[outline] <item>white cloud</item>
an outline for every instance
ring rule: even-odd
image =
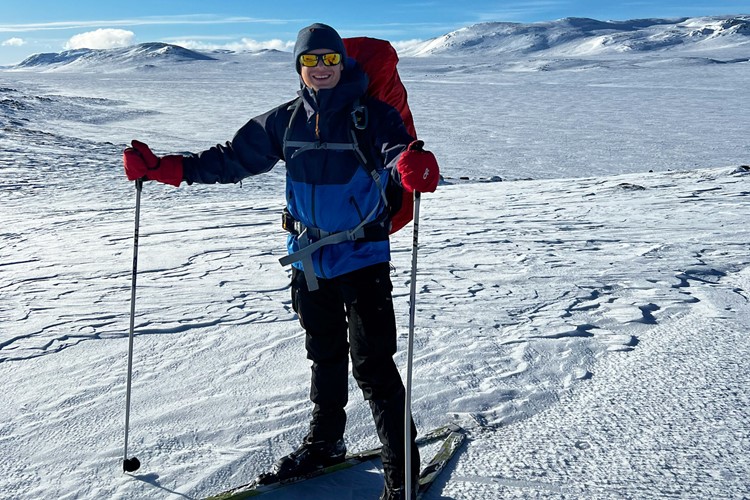
[[[21,39],[22,38],[13,37],[2,42],[1,46],[14,46],[19,47],[25,44],[25,40]]]
[[[102,26],[114,27],[119,26],[170,25],[210,25],[233,24],[250,24],[283,25],[289,23],[289,20],[277,19],[267,19],[244,17],[223,17],[207,15],[178,15],[176,16],[151,16],[143,18],[120,19],[112,20],[62,21],[39,23],[11,24],[0,24],[0,32],[20,32],[54,30],[82,29],[91,27]]]
[[[108,29],[98,29],[94,31],[77,34],[70,38],[64,47],[66,50],[85,48],[94,49],[105,49],[128,46],[134,43],[135,36],[133,32],[127,30],[106,28]]]
[[[254,50],[271,49],[283,51],[287,50],[289,51],[293,50],[294,42],[290,41],[285,42],[279,39],[274,39],[267,41],[261,41],[261,42],[246,38],[242,38],[241,42],[244,47],[249,50]]]
[[[238,41],[211,41],[207,39],[169,39],[164,41],[193,50],[201,51],[218,50],[229,50],[237,52],[246,51],[256,51],[272,49],[276,50],[289,52],[293,51],[295,42],[276,39],[265,41],[259,41],[247,38],[243,38]],[[412,40],[394,41],[390,41],[398,53],[407,53],[414,50],[426,42],[420,39],[410,39]]]
[[[415,49],[425,43],[425,40],[415,39],[410,40],[398,41],[392,41],[391,43],[398,53],[407,53]]]
[[[212,43],[204,41],[192,40],[171,40],[170,43],[194,50],[221,50],[244,51],[256,51],[270,49],[285,51],[291,51],[294,46],[294,41],[283,41],[279,39],[275,39],[266,41],[258,41],[246,38],[242,38],[240,41],[221,43]]]

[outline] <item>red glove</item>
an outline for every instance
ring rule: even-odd
[[[183,172],[183,157],[179,155],[172,155],[161,157],[157,157],[146,144],[133,139],[131,147],[125,149],[123,155],[124,168],[126,175],[129,180],[135,180],[140,179],[149,180],[153,180],[167,184],[179,186],[182,180]]]
[[[440,176],[437,162],[432,152],[423,149],[424,142],[420,140],[416,140],[411,143],[406,151],[403,152],[397,162],[397,168],[401,176],[401,184],[407,191],[430,192],[434,192],[438,184]]]

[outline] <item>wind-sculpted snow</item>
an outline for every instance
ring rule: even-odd
[[[750,276],[746,269],[710,286],[693,286],[694,304],[670,320],[655,325],[639,346],[625,357],[611,356],[597,362],[596,374],[573,392],[564,394],[557,405],[522,422],[500,429],[493,445],[471,443],[443,492],[444,497],[457,498],[717,498],[746,498],[750,492],[747,482],[748,416],[745,410],[750,401],[746,387],[750,384],[750,373],[742,360],[750,347],[745,321],[736,322],[737,313],[748,308]]]
[[[434,58],[401,61],[420,135],[439,158],[446,179],[436,193],[422,196],[416,314],[413,408],[420,431],[455,420],[469,430],[469,443],[430,495],[457,498],[742,498],[750,495],[745,479],[750,473],[747,358],[750,321],[749,186],[748,89],[742,64],[648,66],[646,59],[573,71],[498,72],[478,61]],[[130,447],[144,465],[137,475],[121,475],[135,192],[122,173],[121,151],[132,137],[147,141],[160,153],[199,149],[227,140],[248,118],[294,96],[295,74],[275,56],[248,64],[191,63],[210,70],[185,74],[170,67],[124,79],[92,74],[0,72],[0,397],[1,498],[199,498],[247,481],[297,445],[307,429],[309,364],[304,354],[304,334],[291,307],[287,271],[278,265],[286,244],[279,218],[284,196],[284,165],[240,185],[170,187],[147,182],[142,193]],[[398,364],[404,368],[412,237],[408,227],[393,238],[394,298],[400,330]],[[351,380],[347,440],[353,451],[377,445],[369,409]],[[340,498],[352,497],[344,484]],[[724,51],[706,55],[724,60]]]
[[[750,257],[743,256],[747,234],[739,218],[729,215],[736,203],[747,204],[748,170],[720,170],[560,182],[501,184],[489,189],[484,185],[442,188],[459,208],[448,211],[434,200],[425,207],[427,231],[424,244],[418,314],[429,319],[430,330],[419,349],[431,353],[423,366],[432,366],[416,380],[442,380],[445,404],[437,405],[429,395],[430,407],[489,425],[506,425],[531,413],[529,407],[550,405],[573,381],[588,378],[602,352],[633,350],[643,329],[660,323],[700,302],[695,286],[717,286],[723,276],[747,267]],[[736,226],[738,238],[722,236],[716,240],[715,227]],[[545,372],[548,366],[565,366],[565,376]],[[489,389],[500,403],[487,408],[485,395]],[[482,352],[479,361],[468,353]],[[643,189],[631,189],[636,181]],[[717,201],[728,208],[713,207]]]

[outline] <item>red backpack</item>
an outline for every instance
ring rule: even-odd
[[[344,38],[343,40],[348,56],[356,60],[369,78],[367,94],[390,105],[399,111],[409,134],[416,138],[416,134],[413,118],[407,102],[407,92],[400,78],[397,70],[398,58],[396,51],[388,41],[366,37]],[[411,192],[403,191],[401,208],[392,217],[390,234],[394,233],[410,222],[413,217],[413,197]]]

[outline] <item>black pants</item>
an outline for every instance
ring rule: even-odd
[[[331,279],[318,279],[320,288],[313,292],[308,291],[303,272],[294,269],[292,277],[292,304],[306,333],[307,356],[312,362],[312,372],[310,398],[314,405],[308,441],[334,441],[343,437],[346,421],[345,407],[348,399],[348,363],[351,356],[353,375],[370,405],[380,440],[383,445],[383,464],[390,484],[401,484],[404,452],[404,387],[393,359],[396,349],[397,337],[388,262],[371,266]],[[414,444],[412,454],[415,473],[419,468],[419,454]],[[412,421],[412,440],[417,435]]]

